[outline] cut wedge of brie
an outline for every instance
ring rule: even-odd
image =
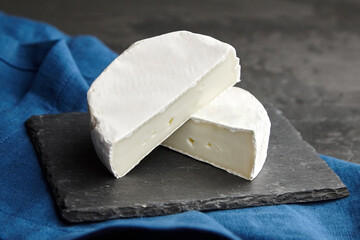
[[[216,99],[193,115],[187,122],[167,139],[163,143],[163,145],[194,158],[208,163],[234,174],[249,180],[254,179],[258,174],[262,168],[266,159],[270,133],[270,128],[271,124],[266,111],[260,102],[251,94],[247,91],[237,87],[233,87],[219,95]]]
[[[92,84],[87,94],[88,106],[91,118],[91,137],[98,156],[108,169],[118,178],[124,176],[148,154],[190,118],[192,114],[211,102],[214,98],[240,80],[240,69],[239,60],[233,47],[211,37],[184,31],[179,31],[166,34],[136,42],[128,49],[112,62]]]

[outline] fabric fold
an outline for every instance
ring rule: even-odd
[[[45,53],[41,51],[39,54],[44,55],[42,60],[33,76],[30,85],[28,79],[26,79],[28,89],[24,89],[23,95],[18,97],[17,101],[10,108],[6,109],[1,112],[5,116],[2,120],[3,124],[0,128],[0,136],[7,136],[17,128],[23,128],[24,122],[29,116],[37,114],[53,113],[71,111],[86,111],[86,93],[89,86],[88,82],[82,76],[74,60],[65,40],[61,39],[53,42],[44,42],[47,48]],[[29,61],[40,58],[35,53],[33,56],[28,58]],[[11,92],[12,89],[6,89],[6,82],[4,82],[5,88],[1,90]],[[19,77],[14,74],[13,78]],[[2,66],[5,68],[11,67],[9,66]],[[36,45],[36,50],[40,45]],[[16,88],[17,86],[11,86]]]

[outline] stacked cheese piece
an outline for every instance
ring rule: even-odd
[[[168,147],[247,179],[251,180],[259,173],[266,158],[270,129],[270,121],[264,108],[251,94],[239,88],[233,87],[240,79],[240,66],[234,47],[210,37],[185,31],[170,33],[136,42],[110,64],[94,82],[88,92],[88,104],[91,117],[91,136],[98,156],[108,169],[118,178],[123,177],[156,147],[162,143]]]

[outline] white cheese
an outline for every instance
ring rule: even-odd
[[[216,99],[193,115],[187,122],[167,139],[163,143],[163,145],[199,160],[206,162],[234,174],[249,180],[254,179],[263,167],[267,155],[267,151],[270,133],[270,121],[266,111],[260,102],[252,95],[248,92],[240,88],[233,87],[219,95]]]
[[[239,60],[233,47],[211,37],[184,31],[179,31],[166,34],[136,42],[110,64],[98,78],[92,84],[87,94],[88,104],[91,120],[91,137],[98,156],[115,177],[120,178],[126,174],[157,146],[162,142],[191,117],[192,114],[210,102],[217,96],[240,80],[240,69]]]

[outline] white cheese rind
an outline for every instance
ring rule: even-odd
[[[190,118],[192,114],[210,102],[217,96],[240,80],[240,65],[234,48],[227,44],[210,37],[183,31],[166,34],[143,40],[134,44],[110,64],[91,86],[88,92],[88,104],[91,117],[91,136],[98,156],[108,169],[118,178],[123,176],[139,163],[142,159]]]
[[[163,143],[163,145],[199,160],[206,162],[248,180],[253,180],[260,172],[266,160],[271,124],[266,111],[262,105],[255,97],[245,90],[235,87],[233,87],[219,95],[216,99],[193,115],[187,122],[167,139]]]

